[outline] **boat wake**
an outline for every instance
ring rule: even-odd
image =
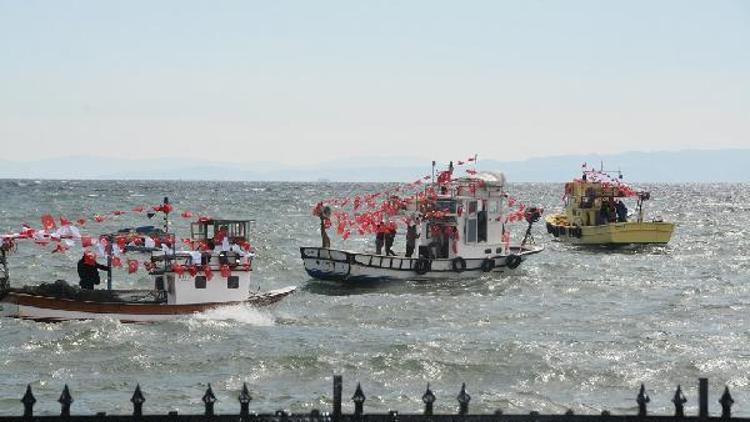
[[[249,325],[260,326],[273,326],[275,323],[275,318],[270,314],[260,310],[252,306],[244,304],[238,305],[224,306],[196,314],[191,318],[200,321],[231,321]]]

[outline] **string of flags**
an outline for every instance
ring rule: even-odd
[[[91,265],[95,265],[97,257],[111,258],[112,267],[124,267],[131,274],[142,268],[147,271],[154,270],[154,264],[149,260],[140,261],[134,258],[124,258],[127,247],[142,247],[148,250],[160,249],[170,252],[177,249],[177,245],[182,245],[181,250],[204,252],[212,249],[207,241],[184,238],[179,238],[172,234],[165,235],[161,233],[145,234],[130,232],[94,236],[81,232],[86,228],[88,221],[82,217],[74,221],[62,216],[56,218],[49,214],[40,217],[41,228],[35,228],[28,224],[23,224],[20,231],[0,235],[0,247],[5,253],[15,249],[18,241],[27,240],[45,248],[52,244],[51,254],[66,253],[72,248],[78,246],[83,249],[83,260]],[[253,255],[253,246],[247,241],[236,241],[234,245],[229,245],[220,232],[214,236],[214,242],[224,249],[238,251],[242,258],[240,267],[248,271],[251,267],[251,260],[246,258]],[[203,273],[209,281],[213,276],[211,268],[206,265],[184,265],[174,262],[171,269],[178,275]],[[130,213],[147,213],[153,215],[160,213],[167,215],[175,212],[173,207],[169,202],[151,207],[138,206],[133,208]],[[111,216],[122,216],[129,212],[124,210],[115,210],[105,214],[93,214],[93,222],[103,223]],[[225,277],[231,276],[231,266],[221,265],[218,272]],[[194,217],[192,211],[181,211],[180,216],[185,219]],[[200,216],[196,221],[204,223],[212,219],[208,216]]]

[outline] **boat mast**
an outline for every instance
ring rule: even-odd
[[[113,236],[108,234],[107,239],[107,251],[106,249],[107,257],[107,268],[108,266],[107,275],[107,290],[112,290],[112,254],[113,248],[112,244],[113,240]]]

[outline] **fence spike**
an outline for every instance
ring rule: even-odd
[[[133,405],[133,416],[142,416],[142,408],[143,404],[146,400],[140,388],[138,383],[130,400]]]
[[[464,415],[468,414],[468,408],[471,397],[466,391],[466,384],[462,383],[461,391],[457,397],[460,406],[459,411],[459,415]]]
[[[646,393],[645,386],[642,382],[639,393],[636,400],[639,408],[638,417],[646,417],[647,413],[647,405],[650,401],[650,397]]]
[[[675,407],[675,418],[684,418],[684,405],[687,401],[687,400],[682,392],[680,384],[678,385],[673,398],[672,401]]]
[[[251,402],[252,398],[249,392],[246,382],[245,382],[238,398],[241,406],[241,410],[240,415],[242,417],[249,417],[249,403]]]
[[[436,399],[436,397],[430,388],[430,384],[428,382],[425,393],[423,394],[422,399],[423,403],[425,404],[424,415],[431,416],[433,413],[433,404]]]
[[[60,397],[59,397],[58,401],[61,405],[61,411],[60,416],[65,417],[70,417],[70,408],[74,400],[71,395],[67,384],[65,384],[62,392]]]
[[[363,416],[363,405],[366,399],[366,397],[363,392],[361,388],[361,384],[358,382],[356,389],[351,399],[354,403],[355,407],[355,416]]]
[[[731,408],[734,403],[734,401],[729,391],[728,386],[725,386],[725,389],[719,401],[722,407],[722,419],[731,419]]]
[[[30,384],[27,384],[27,388],[25,393],[21,400],[24,406],[24,417],[33,417],[33,408],[37,400],[36,399],[33,394]]]
[[[210,382],[206,391],[202,398],[205,406],[205,416],[214,416],[214,405],[217,400],[212,390]]]

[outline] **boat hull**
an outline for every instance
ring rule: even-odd
[[[584,226],[580,227],[554,224],[555,219],[553,215],[547,220],[547,230],[558,240],[576,245],[616,245],[643,244],[666,244],[670,241],[674,228],[674,224],[666,222],[632,222],[612,223],[596,226]]]
[[[171,319],[202,312],[224,306],[246,304],[254,306],[266,306],[277,302],[295,291],[294,287],[288,287],[257,294],[253,294],[244,301],[217,303],[202,303],[178,305],[169,305],[165,303],[142,303],[85,301],[45,296],[16,292],[6,292],[0,301],[0,316],[50,322],[104,318],[116,319],[125,322],[151,322]]]
[[[315,247],[301,247],[300,250],[305,269],[309,276],[315,279],[361,283],[391,280],[425,280],[470,279],[489,273],[507,273],[513,271],[530,256],[540,252],[545,248],[539,247],[510,248],[514,254],[492,256],[488,258],[464,259],[465,267],[453,259],[438,259],[428,260],[427,270],[417,271],[419,258],[394,257]],[[495,264],[489,265],[484,262],[489,260]],[[515,255],[519,258],[508,258]]]

